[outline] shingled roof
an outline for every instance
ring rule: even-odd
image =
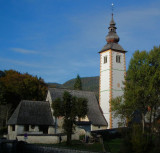
[[[126,52],[121,46],[121,45],[118,44],[119,40],[120,40],[119,36],[118,36],[116,31],[117,27],[115,26],[116,24],[114,21],[113,17],[113,13],[112,12],[112,17],[109,28],[108,28],[109,30],[107,35],[106,38],[107,43],[102,49],[99,53],[106,51],[110,49],[115,51]]]
[[[127,52],[121,47],[122,46],[117,43],[107,43],[102,49],[99,53],[100,53],[107,50],[111,49],[116,51]]]
[[[53,102],[56,98],[62,98],[64,91],[67,91],[68,92],[73,96],[84,98],[86,98],[88,101],[88,108],[89,110],[87,115],[89,119],[89,120],[93,125],[104,126],[102,125],[107,126],[107,122],[104,117],[102,113],[101,109],[99,105],[95,95],[94,92],[83,91],[75,90],[63,89],[53,88],[49,88],[49,91]]]
[[[51,112],[50,104],[48,102],[40,101],[34,101],[25,100],[21,101],[19,105],[18,105],[16,109],[10,118],[8,122],[8,125],[14,125],[12,124],[19,125],[54,125],[54,121]]]

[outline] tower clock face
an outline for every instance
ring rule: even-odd
[[[117,83],[117,87],[120,88],[120,83]]]

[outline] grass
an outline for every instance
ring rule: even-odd
[[[108,145],[111,151],[111,153],[119,153],[122,142],[122,139],[118,138],[114,139],[113,139],[109,141],[104,141],[104,145],[106,149],[107,148],[107,144]]]
[[[44,146],[53,147],[57,148],[55,147],[60,148],[72,149],[79,150],[90,151],[97,152],[101,152],[103,151],[102,144],[98,143],[90,144],[85,144],[80,141],[76,141],[74,140],[73,139],[72,144],[73,145],[67,146],[65,142],[64,142],[60,144],[38,144],[42,146],[42,145]]]
[[[65,142],[63,142],[60,144],[36,144],[39,145],[48,147],[63,148],[67,149],[80,150],[86,151],[99,152],[103,152],[103,148],[102,144],[98,142],[93,144],[89,144],[83,143],[82,142],[77,140],[73,140],[71,145],[69,146],[67,146]],[[109,146],[111,153],[119,153],[122,142],[122,139],[116,138],[118,139],[113,139],[109,141],[104,141],[104,146],[107,152],[108,151],[110,150],[106,148],[108,148],[108,146]]]

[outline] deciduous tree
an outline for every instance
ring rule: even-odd
[[[139,131],[142,131],[141,136],[138,134],[140,139],[141,138],[145,138],[146,143],[149,144],[153,139],[152,140],[153,129],[156,129],[156,122],[157,118],[160,114],[159,113],[158,108],[160,108],[160,45],[159,47],[155,47],[149,52],[144,51],[140,52],[141,51],[136,51],[130,61],[124,85],[125,85],[124,90],[124,95],[121,97],[116,98],[111,101],[112,105],[112,110],[114,111],[115,115],[120,117],[124,119],[128,119],[129,121],[133,121],[134,115],[138,112],[141,123],[139,127],[143,128]],[[147,123],[149,124],[146,124],[146,118],[147,119]],[[142,145],[143,146],[145,144],[140,144],[140,146]],[[145,148],[147,152],[147,150],[149,148]],[[134,131],[134,126],[132,130]],[[134,151],[137,152],[139,151]]]
[[[16,107],[20,101],[21,100],[25,99],[30,100],[44,100],[46,95],[47,86],[44,82],[43,79],[36,77],[38,76],[33,76],[27,73],[22,74],[22,73],[12,70],[7,70],[3,73],[6,74],[2,77],[0,77],[0,88],[2,88],[3,94],[3,98],[7,104],[12,104],[12,105],[15,109]],[[2,92],[1,93],[2,95]]]
[[[71,142],[71,136],[74,130],[74,125],[77,117],[85,118],[84,117],[86,116],[88,109],[87,104],[87,100],[83,98],[81,98],[73,97],[69,92],[65,91],[62,99],[59,98],[57,99],[53,102],[52,107],[54,111],[53,115],[56,117],[58,117],[60,116],[64,118],[63,125],[64,132],[67,134],[67,144],[69,145]]]

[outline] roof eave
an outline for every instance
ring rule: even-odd
[[[124,53],[125,51],[125,53],[129,51],[122,50],[124,51],[115,49],[109,48],[106,50],[107,49],[103,49],[97,53],[101,53],[109,50],[114,50],[115,51]]]

